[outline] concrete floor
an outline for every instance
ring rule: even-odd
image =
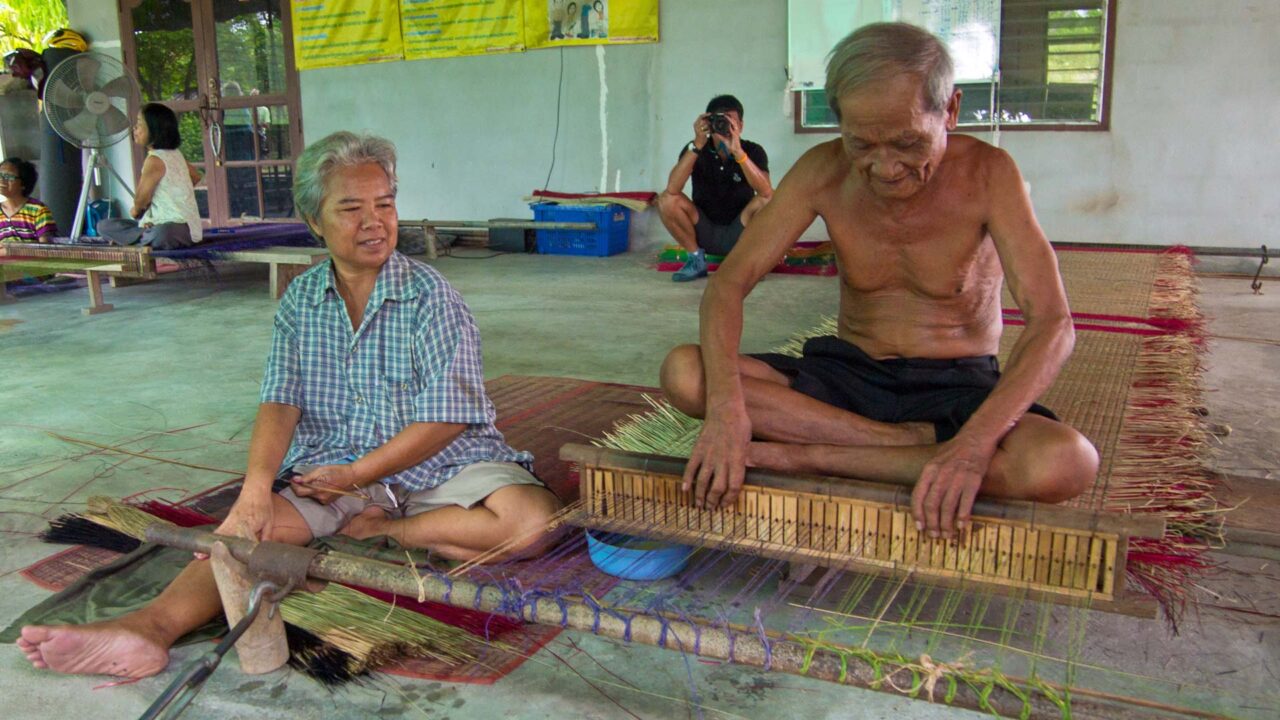
[[[46,431],[145,451],[232,471],[242,468],[275,306],[267,296],[265,273],[253,267],[223,272],[218,280],[190,276],[106,292],[116,311],[89,319],[80,314],[84,291],[30,298],[0,307],[0,622],[5,625],[47,594],[16,574],[53,550],[33,538],[47,519],[75,507],[91,494],[123,496],[150,488],[200,489],[228,479],[229,475],[90,453],[49,436]],[[898,696],[729,666],[684,663],[672,652],[568,633],[550,647],[566,664],[545,650],[495,686],[445,685],[385,676],[332,694],[290,670],[251,679],[238,673],[233,657],[220,669],[186,715],[193,718],[284,717],[755,717],[962,718],[977,714]],[[541,374],[650,385],[668,347],[697,339],[697,306],[704,283],[677,285],[648,268],[649,255],[629,254],[607,259],[527,256],[434,261],[470,303],[482,330],[487,375]],[[1158,622],[1106,617],[1091,627],[1088,640],[1112,667],[1186,683],[1185,694],[1160,698],[1238,717],[1274,717],[1280,644],[1278,560],[1264,549],[1261,559],[1220,556],[1225,568],[1205,581],[1203,609],[1172,639]],[[1230,474],[1262,479],[1276,477],[1279,409],[1263,399],[1280,396],[1280,347],[1244,340],[1212,340],[1206,381],[1211,419],[1232,427],[1213,463]],[[101,717],[136,716],[161,692],[181,663],[208,649],[197,645],[177,650],[168,673],[132,684],[101,689],[103,678],[64,677],[32,669],[14,647],[0,647],[0,687],[6,718],[33,718],[64,714],[61,708],[91,708]],[[770,276],[749,299],[744,349],[765,350],[835,309],[836,280],[830,278]],[[1274,338],[1280,287],[1272,282],[1270,294],[1252,295],[1245,280],[1206,280],[1204,301],[1215,335]]]

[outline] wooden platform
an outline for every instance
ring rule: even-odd
[[[307,269],[329,258],[329,254],[326,248],[306,247],[281,246],[256,249],[224,252],[217,255],[219,261],[232,262],[265,263],[270,267],[269,291],[274,299],[280,299],[291,281]]]
[[[160,274],[155,257],[149,246],[75,245],[12,243],[5,241],[4,246],[7,256],[40,259],[88,260],[101,262],[78,270],[87,274],[90,305],[82,310],[87,316],[111,311],[114,305],[104,302],[100,281],[105,277],[110,279],[112,288],[155,279]],[[299,246],[270,246],[261,248],[217,252],[210,257],[219,262],[247,262],[268,264],[270,269],[269,291],[274,299],[280,299],[292,278],[328,258],[328,251],[323,248]]]

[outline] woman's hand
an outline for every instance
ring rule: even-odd
[[[328,505],[341,496],[358,495],[364,494],[359,488],[359,478],[351,464],[319,466],[302,475],[290,479],[294,493],[300,497],[309,497],[322,504]]]
[[[214,534],[246,538],[250,540],[263,541],[270,539],[274,525],[274,501],[267,483],[265,492],[243,489],[224,521],[214,530]],[[195,557],[200,560],[208,559],[207,553],[195,553]]]

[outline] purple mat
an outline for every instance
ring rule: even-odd
[[[153,257],[176,260],[197,259],[216,259],[217,253],[230,252],[276,246],[319,246],[306,225],[301,223],[261,223],[227,228],[217,228],[206,230],[202,242],[192,247],[170,250],[152,251]]]

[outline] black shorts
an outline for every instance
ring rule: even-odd
[[[703,211],[699,210],[699,218],[695,226],[695,233],[698,246],[708,254],[722,256],[727,256],[736,245],[744,229],[740,215],[727,225],[719,225],[711,221]]]
[[[804,344],[802,358],[772,353],[751,355],[791,378],[790,387],[805,395],[872,420],[889,423],[928,422],[934,425],[937,442],[944,442],[952,438],[985,400],[1001,376],[995,355],[947,359],[898,358],[883,360],[873,359],[855,345],[833,336],[812,338]],[[1056,421],[1055,413],[1034,403],[1027,411]]]

